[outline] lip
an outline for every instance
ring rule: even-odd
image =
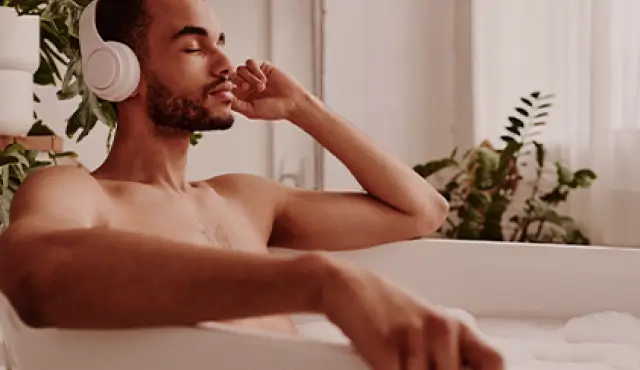
[[[235,98],[233,92],[234,86],[231,82],[227,82],[221,84],[214,89],[210,90],[208,95],[216,98],[221,99],[226,102],[232,102]]]
[[[227,93],[231,94],[234,88],[234,85],[230,82],[226,82],[221,84],[217,87],[209,92],[210,95],[215,95]]]
[[[226,90],[218,90],[220,91],[210,93],[209,95],[216,98],[220,98],[225,101],[228,102],[232,102],[235,98],[234,94],[230,91]]]

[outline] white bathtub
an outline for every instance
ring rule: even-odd
[[[336,257],[348,259],[374,270],[400,283],[434,303],[466,310],[476,316],[527,319],[565,319],[603,311],[626,312],[640,317],[640,250],[630,249],[452,241],[426,239],[387,245],[360,251],[335,252]],[[284,369],[317,370],[346,370],[367,369],[364,363],[348,345],[253,332],[219,325],[211,325],[201,328],[175,328],[120,331],[82,331],[34,330],[23,325],[10,309],[5,309],[2,318],[4,337],[10,352],[8,360],[21,370],[137,370],[141,369],[168,370],[210,370],[215,363],[215,370],[245,369],[278,370]],[[302,326],[323,320],[322,316],[294,316],[295,321]],[[278,253],[296,253],[281,249]]]

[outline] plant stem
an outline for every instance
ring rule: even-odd
[[[538,229],[536,233],[536,240],[539,240],[541,236],[541,234],[543,230],[543,226],[545,222],[544,220],[540,220],[539,222]]]
[[[520,235],[519,242],[526,242],[527,240],[528,233],[528,229],[530,225],[530,221],[527,219],[522,227],[521,233]]]
[[[509,241],[514,242],[516,241],[519,234],[520,229],[521,225],[520,224],[516,224],[516,226]]]
[[[526,241],[528,229],[530,225],[530,218],[533,211],[533,207],[531,204],[535,198],[539,190],[543,167],[538,164],[536,171],[536,175],[530,196],[525,200],[525,204],[527,204],[527,208],[525,211],[525,215],[521,223],[518,228],[517,226],[512,237],[512,241],[516,240],[517,236],[521,232],[519,240],[522,242]],[[537,106],[532,108],[532,112],[527,119],[527,125],[525,131],[522,136],[524,143],[533,124],[532,116],[536,114],[538,110]],[[537,235],[541,234],[541,230],[538,230]]]

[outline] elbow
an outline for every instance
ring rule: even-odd
[[[442,226],[443,226],[450,212],[450,206],[446,199],[437,193],[424,203],[414,217],[416,228],[416,237],[419,238],[428,237],[432,235]]]

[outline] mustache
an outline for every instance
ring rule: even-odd
[[[215,89],[222,84],[230,82],[230,77],[226,76],[218,79],[214,81],[207,83],[204,87],[204,94],[207,95],[213,90]]]

